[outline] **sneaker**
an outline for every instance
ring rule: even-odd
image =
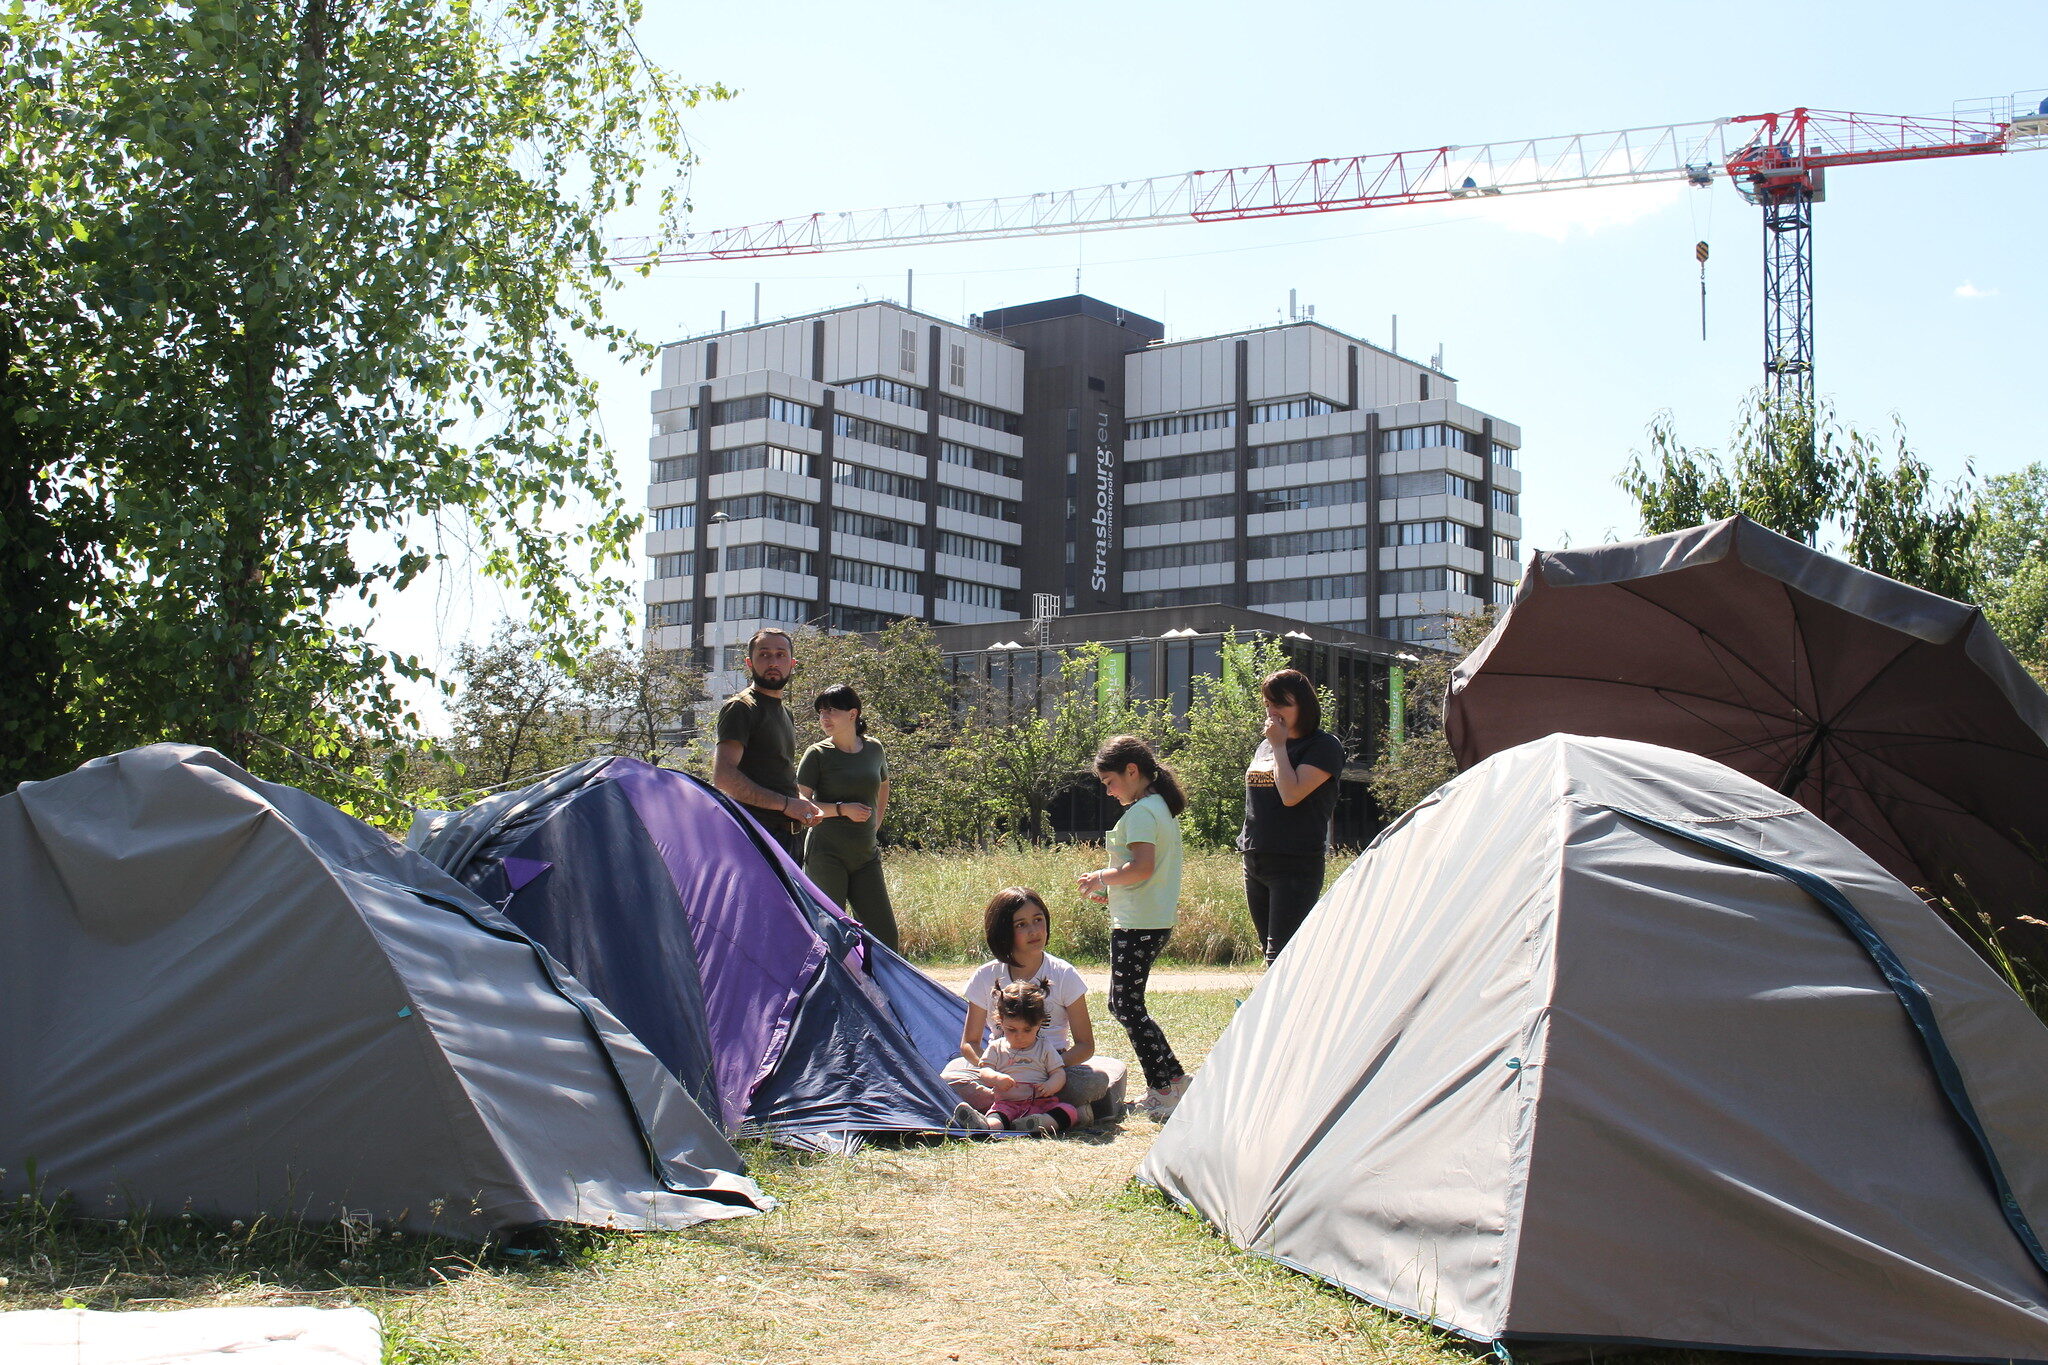
[[[1173,1112],[1192,1084],[1192,1076],[1184,1073],[1164,1087],[1147,1091],[1142,1106],[1147,1115],[1158,1122],[1164,1122]]]
[[[956,1130],[965,1130],[971,1132],[983,1132],[988,1130],[987,1116],[969,1104],[963,1102],[957,1105],[951,1116],[950,1128]]]
[[[1036,1113],[1022,1116],[1015,1121],[1015,1131],[1032,1133],[1035,1137],[1049,1138],[1057,1135],[1058,1129],[1056,1121],[1050,1114]]]

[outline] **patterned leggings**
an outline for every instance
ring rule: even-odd
[[[1162,1089],[1185,1071],[1159,1025],[1147,1011],[1145,993],[1152,965],[1170,937],[1172,930],[1118,930],[1110,932],[1111,982],[1107,1001],[1109,1013],[1125,1029],[1150,1089]]]

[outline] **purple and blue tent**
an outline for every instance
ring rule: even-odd
[[[965,1018],[965,1002],[881,944],[827,898],[735,802],[688,775],[619,756],[583,762],[456,814],[423,817],[408,842],[493,904],[562,962],[620,1017],[728,1132],[822,1150],[851,1151],[867,1134],[941,1131],[949,1128],[956,1101],[938,1074],[957,1049]]]

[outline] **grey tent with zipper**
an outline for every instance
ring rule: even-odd
[[[2048,1265],[2036,1230],[2048,1228],[2048,1028],[1905,886],[1799,803],[1709,759],[1636,742],[1555,735],[1500,753],[1461,775],[1385,832],[1336,883],[1232,1023],[1138,1173],[1242,1246],[1480,1342],[1553,1340],[1942,1359],[2048,1361]]]
[[[680,1085],[603,1005],[498,912],[431,863],[307,793],[257,780],[209,749],[157,744],[88,763],[74,772],[0,797],[0,1193],[69,1194],[79,1212],[113,1218],[142,1208],[223,1218],[368,1219],[471,1239],[542,1222],[667,1229],[770,1207],[725,1139]]]

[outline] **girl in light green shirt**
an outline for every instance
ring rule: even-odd
[[[1143,1107],[1157,1120],[1165,1121],[1191,1083],[1158,1023],[1150,1015],[1144,999],[1151,968],[1177,922],[1182,865],[1181,838],[1176,818],[1187,802],[1176,780],[1143,739],[1129,735],[1112,738],[1097,753],[1094,768],[1107,793],[1127,809],[1106,839],[1109,866],[1079,876],[1081,893],[1108,901],[1111,920],[1109,1013],[1124,1027],[1149,1084]]]

